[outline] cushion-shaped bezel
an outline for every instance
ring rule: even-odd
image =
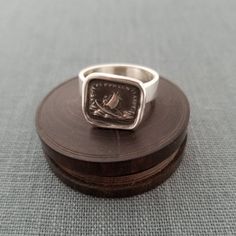
[[[142,119],[144,113],[145,105],[146,92],[142,82],[136,79],[124,76],[117,75],[104,73],[91,73],[91,74],[87,76],[83,84],[82,91],[82,107],[83,113],[87,121],[91,124],[95,126],[106,128],[119,129],[124,129],[128,130],[135,129],[140,123]],[[114,82],[112,83],[118,82],[116,83],[129,84],[135,86],[139,89],[140,93],[140,97],[139,106],[136,117],[133,123],[131,124],[120,124],[109,122],[107,122],[95,119],[90,116],[87,111],[88,95],[88,91],[89,83],[95,79],[99,79]]]

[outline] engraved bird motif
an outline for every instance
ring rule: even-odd
[[[108,97],[110,98],[104,97],[103,101],[103,105],[109,107],[111,109],[115,109],[118,105],[121,99],[121,98],[118,92],[114,93],[116,92],[113,92],[112,96]]]

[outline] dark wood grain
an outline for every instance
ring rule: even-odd
[[[91,127],[84,118],[81,111],[81,99],[78,92],[78,83],[77,78],[73,78],[60,85],[49,93],[42,102],[37,110],[36,119],[36,125],[39,136],[42,142],[43,149],[54,171],[66,182],[72,183],[78,187],[82,191],[81,183],[87,183],[85,189],[97,195],[100,191],[104,193],[99,195],[116,196],[126,196],[119,191],[110,192],[114,187],[116,182],[121,179],[121,183],[120,190],[125,189],[125,184],[129,186],[136,182],[137,176],[145,181],[153,176],[158,179],[161,176],[156,174],[162,172],[159,167],[165,163],[168,158],[173,157],[164,169],[168,170],[169,163],[177,163],[184,146],[189,118],[189,104],[186,97],[178,87],[164,78],[160,78],[160,82],[155,101],[147,106],[146,114],[142,123],[135,131],[131,131],[104,129]],[[153,186],[162,181],[155,180],[147,184]],[[140,188],[133,186],[134,192],[142,192]],[[128,176],[130,183],[125,181],[120,176]],[[101,186],[95,191],[93,187],[88,188],[89,184],[91,186]],[[156,170],[149,176],[146,175],[153,169]],[[176,168],[169,167],[172,171]],[[127,194],[131,195],[132,189]]]
[[[60,179],[66,184],[75,189],[86,194],[93,195],[99,197],[113,198],[128,197],[143,193],[152,189],[164,182],[168,178],[172,175],[179,165],[182,159],[183,155],[182,155],[186,144],[187,136],[186,136],[185,140],[177,151],[164,161],[166,165],[161,166],[161,162],[160,164],[142,172],[125,176],[115,177],[104,177],[100,178],[97,176],[84,176],[77,173],[79,175],[74,176],[69,172],[59,166],[56,162],[46,155],[46,158],[51,168],[58,177]]]

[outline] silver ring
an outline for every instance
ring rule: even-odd
[[[78,76],[79,80],[79,87],[82,98],[82,110],[86,120],[91,124],[98,127],[118,129],[126,129],[128,130],[136,128],[141,122],[145,109],[145,105],[155,99],[159,80],[159,76],[156,71],[146,67],[128,64],[105,64],[101,65],[95,65],[81,70]]]

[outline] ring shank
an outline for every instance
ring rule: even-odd
[[[144,87],[146,91],[146,103],[151,101],[155,98],[156,94],[156,92],[159,80],[159,76],[157,72],[149,68],[141,66],[126,64],[105,64],[103,65],[98,65],[86,68],[80,72],[78,78],[79,76],[80,93],[81,91],[83,82],[85,81],[87,76],[93,73],[99,73],[97,72],[103,73],[124,76],[136,79],[142,82]]]

